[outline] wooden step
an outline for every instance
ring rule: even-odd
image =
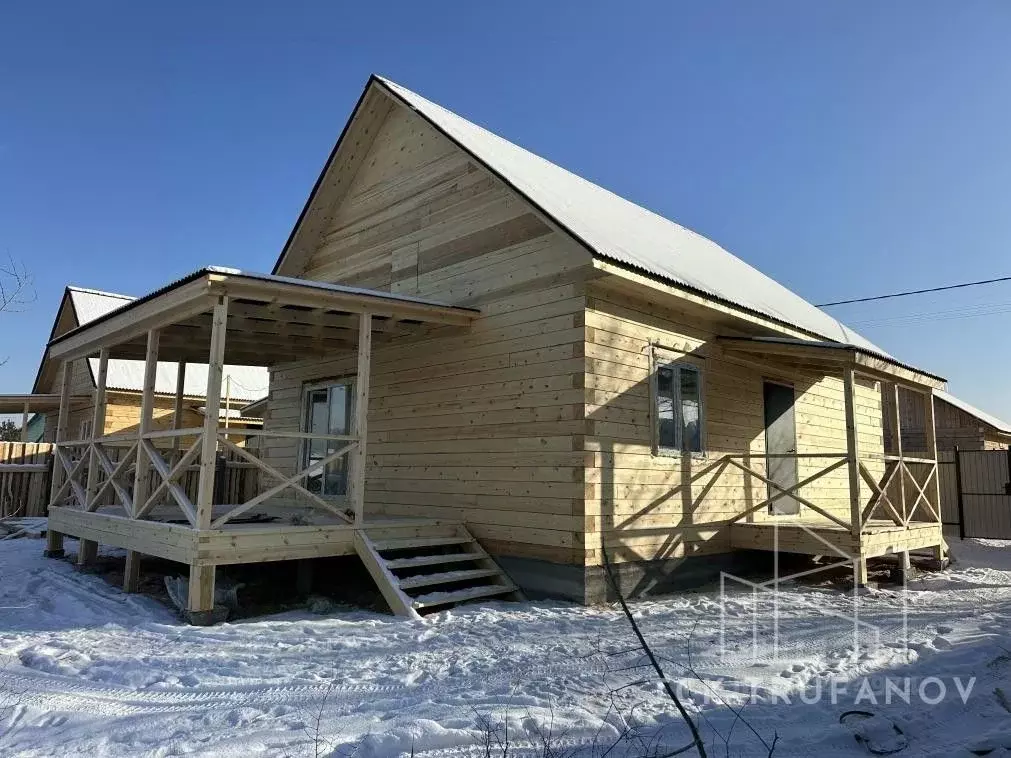
[[[472,543],[474,539],[469,535],[464,536],[440,537],[422,537],[402,539],[389,539],[372,542],[374,547],[379,552],[398,550],[423,548]]]
[[[500,570],[493,568],[482,568],[484,569],[461,570],[418,575],[399,579],[399,587],[404,590],[441,584],[467,581],[500,575]]]
[[[397,559],[389,559],[385,561],[387,568],[392,570],[469,561],[481,560],[485,558],[484,553],[454,553],[452,554],[421,556]]]
[[[492,585],[470,588],[452,592],[437,592],[419,596],[413,600],[412,607],[417,610],[454,603],[463,602],[476,599],[511,593],[516,591],[516,586],[510,585]]]

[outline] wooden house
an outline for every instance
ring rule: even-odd
[[[999,450],[1011,447],[1011,424],[973,406],[950,393],[937,389],[934,393],[934,433],[938,450],[950,451],[956,448],[963,450]],[[903,443],[907,450],[922,450],[925,446],[925,416],[923,404],[914,396],[908,396],[900,403],[901,423]],[[886,438],[891,439],[891,430],[886,427]]]
[[[607,597],[606,564],[629,594],[663,590],[700,577],[692,567],[718,568],[742,550],[782,550],[839,557],[865,582],[867,558],[927,548],[943,560],[934,448],[914,457],[884,441],[883,396],[914,393],[930,415],[942,378],[901,362],[712,242],[538,157],[388,80],[371,77],[269,276],[209,267],[52,339],[49,358],[66,365],[96,359],[100,399],[107,364],[116,358],[146,361],[138,432],[73,440],[67,407],[60,411],[48,550],[61,551],[62,533],[84,538],[78,560],[88,562],[97,541],[128,548],[126,586],[134,586],[140,554],[154,554],[190,565],[189,609],[194,620],[208,619],[216,565],[349,554],[361,556],[393,610],[407,615],[474,598],[513,595],[517,589],[593,602]],[[256,462],[263,474],[262,492],[244,503],[213,502],[212,459],[228,442],[213,412],[196,427],[152,428],[156,361],[207,362],[206,406],[218,408],[223,362],[269,366],[270,389]],[[165,479],[155,492],[137,490],[104,455],[113,442],[128,445],[140,468],[155,467]],[[201,486],[194,502],[172,489],[175,468],[200,460]],[[152,442],[185,436],[177,457],[164,457]],[[101,506],[99,494],[115,490],[117,505]],[[93,428],[102,428],[104,406],[98,401]],[[73,383],[63,380],[61,395],[72,398]],[[274,521],[242,523],[253,513]]]

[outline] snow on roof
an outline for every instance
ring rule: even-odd
[[[91,322],[135,300],[130,296],[76,287],[67,287],[79,326]],[[265,367],[224,365],[222,389],[223,396],[230,383],[230,395],[234,400],[249,401],[258,399],[268,394],[269,374]],[[143,390],[144,362],[139,360],[109,359],[106,388],[139,392]],[[187,363],[183,394],[192,397],[203,397],[206,393],[207,374],[208,368],[206,364]],[[155,392],[174,395],[176,389],[177,363],[160,361],[157,366]],[[98,370],[98,358],[88,358],[92,374],[96,377]]]
[[[883,350],[796,294],[706,238],[566,170],[486,130],[407,89],[384,78],[376,77],[409,107],[415,110],[581,241],[598,256],[794,326],[810,333],[887,355]]]
[[[934,389],[934,396],[993,427],[999,432],[1007,434],[1011,434],[1011,425],[1000,419],[976,408],[962,400],[942,390]]]

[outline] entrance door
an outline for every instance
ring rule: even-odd
[[[792,457],[767,458],[767,477],[785,490],[798,483],[798,469],[795,455],[797,451],[794,402],[795,396],[793,387],[772,382],[765,382],[763,388],[766,449],[768,455],[787,455]],[[799,515],[800,503],[791,496],[784,496],[769,505],[769,513],[776,515]],[[771,486],[767,488],[770,497],[780,492]]]

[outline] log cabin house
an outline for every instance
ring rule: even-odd
[[[605,560],[629,595],[670,589],[697,567],[716,568],[742,550],[779,550],[852,559],[856,581],[865,582],[868,558],[923,549],[944,560],[933,438],[916,457],[884,441],[885,397],[921,396],[928,418],[943,379],[888,354],[718,245],[512,144],[389,80],[374,76],[368,81],[270,275],[209,267],[57,336],[49,343],[49,359],[65,366],[95,360],[98,395],[92,429],[104,428],[108,364],[117,358],[145,361],[137,432],[75,438],[68,401],[60,407],[47,550],[58,555],[64,534],[82,538],[79,562],[94,560],[96,542],[127,548],[126,590],[135,587],[140,556],[155,555],[189,565],[189,618],[198,623],[211,619],[216,565],[358,554],[394,612],[409,616],[472,599],[544,594],[590,603],[606,598]],[[268,367],[270,388],[255,462],[262,474],[261,492],[243,503],[214,502],[212,462],[217,450],[235,447],[211,411],[194,427],[153,428],[158,360],[207,363],[206,408],[218,408],[224,362]],[[174,486],[178,467],[196,461],[201,466],[200,489],[192,500]],[[162,479],[153,492],[139,485],[141,471],[154,467]],[[72,399],[74,370],[64,370],[60,396]],[[115,467],[105,449],[115,443],[129,448]],[[153,444],[163,439],[183,440],[168,455]]]

